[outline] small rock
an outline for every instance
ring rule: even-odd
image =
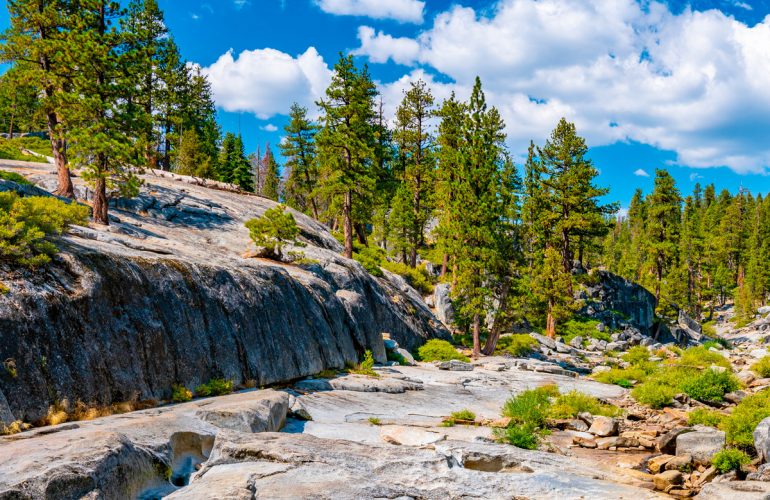
[[[724,395],[724,399],[730,403],[737,404],[741,402],[747,395],[747,393],[743,391],[739,390],[737,391],[731,392]]]
[[[571,419],[567,425],[567,428],[576,431],[582,432],[586,432],[590,429],[587,423],[580,419]]]
[[[758,467],[757,471],[752,473],[748,474],[746,479],[756,481],[770,482],[770,463],[766,463]]]
[[[592,373],[596,374],[610,371],[612,369],[610,366],[602,365],[598,365],[593,368]]]
[[[578,349],[582,348],[584,338],[580,336],[577,336],[570,340],[569,345],[574,348]]]
[[[457,371],[473,371],[474,367],[472,364],[464,362],[457,360],[452,360],[439,363],[438,367],[440,370]]]
[[[717,469],[712,466],[702,472],[696,484],[697,487],[701,487],[705,484],[713,480],[717,475]]]
[[[604,416],[595,416],[588,432],[600,437],[605,437],[617,435],[618,431],[618,421],[612,418]]]
[[[675,455],[676,451],[676,441],[679,436],[685,433],[691,432],[694,430],[689,427],[678,427],[664,434],[658,438],[658,450],[662,453]]]
[[[657,490],[665,492],[671,489],[675,486],[680,486],[683,482],[683,476],[682,472],[670,470],[653,476],[653,482]]]
[[[647,467],[651,473],[655,474],[659,473],[663,470],[665,470],[665,465],[675,457],[672,455],[664,454],[649,459],[647,463]]]
[[[504,418],[497,419],[489,422],[489,427],[498,428],[507,428],[509,425],[512,419],[509,417],[502,417]]]
[[[768,356],[768,352],[767,349],[755,349],[749,352],[749,356],[750,356],[756,359],[760,359],[766,356]]]
[[[392,351],[394,351],[399,348],[399,344],[394,340],[387,338],[389,339],[384,339],[383,342],[385,349]]]
[[[406,364],[409,366],[415,366],[416,364],[415,360],[411,353],[405,349],[399,347],[395,349],[395,352],[401,356]]]
[[[673,458],[668,462],[666,463],[665,468],[667,470],[675,470],[684,471],[692,465],[692,456],[688,454],[680,455]]]
[[[583,421],[590,426],[593,422],[594,418],[592,414],[588,412],[580,412],[577,417]]]

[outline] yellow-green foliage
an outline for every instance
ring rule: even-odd
[[[46,161],[33,155],[27,155],[22,153],[20,144],[14,141],[4,139],[0,139],[0,159],[35,162]],[[49,150],[48,155],[52,154]]]
[[[51,238],[62,234],[70,224],[85,224],[88,216],[88,208],[77,204],[67,204],[55,198],[49,197],[30,197],[22,198],[12,192],[0,192],[0,260],[28,267],[35,267],[48,263],[51,257],[57,250]]]
[[[744,465],[751,463],[751,458],[743,451],[736,449],[725,449],[713,455],[711,462],[714,467],[721,473],[727,473],[734,470],[739,470]]]
[[[679,360],[674,363],[680,366],[699,368],[705,368],[714,365],[721,366],[731,370],[730,362],[725,357],[718,353],[709,350],[703,346],[697,346],[689,348],[682,352]]]
[[[363,361],[355,367],[350,370],[350,372],[356,374],[369,376],[374,377],[379,377],[379,374],[373,370],[374,362],[373,354],[369,349],[365,353]]]
[[[751,370],[756,373],[759,377],[766,378],[770,377],[770,356],[766,356],[761,359],[755,363],[751,366]]]
[[[719,427],[726,432],[726,436],[728,443],[747,450],[753,449],[754,440],[753,433],[756,427],[761,421],[770,416],[770,390],[766,389],[758,393],[745,398],[735,407],[729,417],[725,418]]]
[[[402,263],[392,262],[385,260],[381,262],[381,267],[395,274],[403,276],[411,286],[418,290],[421,294],[426,295],[433,293],[434,286],[434,279],[422,265],[414,268]]]
[[[713,338],[717,337],[717,332],[714,321],[710,321],[702,324],[702,332],[707,336]]]
[[[186,402],[192,400],[193,395],[192,391],[181,385],[174,385],[172,388],[172,401],[177,403]]]
[[[730,371],[720,372],[709,369],[692,368],[690,364],[686,366],[670,365],[663,365],[644,382],[633,389],[631,394],[637,401],[655,408],[659,408],[671,404],[673,396],[679,393],[684,393],[699,401],[722,401],[724,394],[734,391],[740,387],[739,381]]]
[[[377,426],[381,425],[381,421],[379,418],[375,417],[370,417],[369,416],[368,421],[371,425]]]
[[[29,424],[19,420],[13,422],[6,426],[4,425],[0,425],[0,435],[11,435],[19,433],[27,430],[31,428],[31,424]]]
[[[468,362],[469,358],[459,353],[448,341],[437,339],[431,339],[422,346],[418,348],[417,353],[420,360],[429,362],[430,361],[441,361],[458,360]]]
[[[613,417],[619,415],[620,411],[617,407],[610,405],[600,403],[595,397],[576,391],[571,391],[557,397],[553,403],[549,411],[549,417],[557,419],[577,417],[578,413],[587,412],[593,415],[599,415]]]
[[[225,395],[233,392],[234,385],[232,380],[228,380],[219,378],[214,378],[207,383],[199,386],[195,389],[195,395],[199,397],[218,396]]]
[[[652,373],[658,368],[656,364],[648,362],[643,362],[624,369],[620,368],[611,368],[609,371],[593,374],[592,377],[599,382],[618,385],[622,387],[628,388],[632,387],[635,383],[643,382]]]
[[[535,427],[543,427],[548,417],[551,404],[551,398],[559,397],[559,392],[557,386],[553,385],[546,385],[535,389],[525,391],[507,400],[502,409],[502,416],[511,418],[513,423],[531,425]]]
[[[585,338],[593,338],[610,342],[612,337],[607,331],[601,332],[596,329],[600,322],[596,320],[580,317],[574,317],[557,327],[557,332],[563,339],[565,343],[569,343],[573,339],[578,336]]]
[[[639,365],[648,361],[650,356],[650,354],[647,348],[643,346],[634,346],[626,353],[622,357],[622,359],[634,365]]]
[[[537,345],[537,341],[529,335],[525,334],[514,334],[504,336],[499,339],[497,346],[498,353],[507,353],[515,357],[523,357],[529,355],[534,350]]]
[[[727,416],[716,411],[703,408],[698,408],[688,414],[688,425],[703,425],[713,427],[718,427]]]

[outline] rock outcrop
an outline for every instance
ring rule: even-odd
[[[581,313],[600,320],[614,328],[629,325],[648,335],[652,333],[655,317],[654,313],[656,304],[654,295],[641,286],[625,279],[610,272],[601,270],[595,272],[597,284],[586,286],[585,290],[579,298],[585,300],[585,305]]]
[[[113,223],[108,227],[78,228],[60,243],[61,252],[50,266],[34,272],[0,268],[0,280],[10,287],[10,293],[0,296],[0,359],[14,363],[13,373],[0,367],[0,420],[35,421],[45,416],[49,406],[63,400],[99,405],[132,400],[157,400],[170,398],[173,383],[192,387],[218,377],[261,385],[291,380],[358,361],[365,350],[371,350],[378,361],[386,361],[381,333],[386,332],[404,348],[413,349],[434,336],[446,338],[449,334],[412,289],[404,291],[404,283],[374,278],[356,262],[339,256],[340,245],[318,222],[295,212],[305,247],[289,249],[304,252],[304,264],[292,265],[240,256],[251,244],[243,222],[276,205],[273,201],[195,185],[180,178],[147,176],[139,198],[113,202]],[[31,164],[18,171],[45,188],[56,181],[50,165]],[[87,196],[87,190],[77,182],[79,196]]]

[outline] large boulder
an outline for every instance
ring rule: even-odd
[[[597,284],[586,288],[584,298],[585,304],[580,314],[596,318],[611,326],[616,327],[622,322],[637,327],[642,333],[650,335],[654,322],[655,298],[653,294],[641,286],[612,273],[607,271],[600,270],[595,272]]]
[[[755,446],[758,455],[760,459],[766,462],[770,462],[770,416],[760,422],[760,424],[755,429],[753,434]]]
[[[454,320],[454,310],[450,295],[450,286],[444,283],[436,285],[434,292],[434,299],[433,299],[436,317],[443,323],[446,325],[452,324]]]
[[[720,451],[724,449],[726,441],[726,436],[724,432],[700,426],[697,430],[679,435],[676,439],[676,456],[690,455],[695,463],[704,464],[709,464],[713,456]]]

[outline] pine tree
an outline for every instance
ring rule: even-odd
[[[390,230],[390,236],[389,240],[390,248],[394,254],[399,256],[401,261],[405,263],[410,263],[410,253],[413,248],[413,235],[411,231],[415,224],[411,190],[405,184],[401,184],[398,188],[391,204],[390,214],[388,218],[388,222]]]
[[[261,196],[277,202],[281,196],[281,177],[280,168],[268,143],[262,162],[264,166],[264,179],[261,193]]]
[[[227,183],[232,183],[234,179],[234,171],[238,163],[239,159],[236,136],[231,132],[227,132],[224,137],[220,151],[218,163],[216,172],[217,180]]]
[[[493,291],[484,282],[502,266],[501,241],[504,231],[507,199],[503,196],[505,187],[502,173],[506,164],[504,124],[496,108],[487,108],[479,77],[477,77],[462,125],[458,176],[454,183],[453,193],[457,200],[451,204],[450,227],[459,244],[453,246],[455,261],[453,296],[459,306],[459,313],[470,321],[473,335],[473,352],[476,357],[481,353],[480,339],[482,320],[492,308]]]
[[[243,191],[254,192],[254,176],[252,170],[251,164],[246,155],[242,137],[239,133],[235,140],[234,147],[235,151],[232,168],[232,182],[240,187]]]
[[[319,220],[319,213],[318,204],[314,195],[318,180],[318,170],[316,160],[315,142],[316,126],[307,118],[307,109],[295,103],[290,107],[289,122],[284,129],[286,133],[284,140],[280,145],[281,153],[285,158],[284,167],[289,170],[285,188],[285,196],[287,205],[310,215],[315,219]]]
[[[593,185],[598,172],[590,160],[586,158],[587,147],[584,139],[577,135],[575,125],[562,118],[554,130],[543,148],[538,148],[538,167],[541,180],[544,206],[549,207],[547,211],[542,212],[545,219],[541,226],[552,227],[558,244],[565,273],[572,273],[574,253],[577,249],[577,262],[583,263],[583,252],[588,239],[606,235],[609,228],[606,221],[608,216],[616,212],[618,208],[617,204],[601,204],[598,200],[610,190]]]
[[[670,271],[676,267],[678,258],[678,250],[681,227],[681,207],[682,199],[672,176],[665,170],[657,169],[652,193],[647,197],[646,204],[647,221],[646,226],[647,260],[652,272],[654,291],[659,307],[665,307],[669,304],[661,304],[661,298],[664,292],[664,280]]]
[[[3,62],[24,63],[25,80],[39,87],[42,91],[40,105],[45,116],[52,147],[52,152],[58,172],[58,186],[55,193],[60,196],[74,198],[74,194],[65,147],[65,127],[60,118],[61,109],[64,104],[64,95],[75,76],[72,61],[80,52],[79,42],[71,35],[81,27],[73,10],[78,7],[64,0],[9,0],[7,4],[10,20],[10,27],[3,33],[2,58]]]
[[[204,178],[211,178],[213,174],[212,170],[211,159],[204,151],[197,133],[194,129],[189,129],[182,134],[181,143],[176,156],[176,162],[175,171],[182,175],[187,175]]]
[[[42,131],[46,126],[46,121],[41,108],[40,93],[39,87],[29,80],[29,63],[22,63],[13,64],[0,78],[0,131],[6,131],[11,136],[18,132]]]
[[[365,66],[361,71],[355,67],[352,56],[342,56],[335,66],[331,84],[326,91],[326,98],[317,103],[322,113],[320,130],[317,136],[317,144],[320,163],[323,167],[318,192],[329,200],[329,213],[340,213],[343,225],[345,256],[352,259],[354,227],[367,222],[366,215],[371,213],[371,201],[376,183],[372,170],[375,143],[374,120],[374,98],[378,92]],[[359,227],[359,240],[363,236]]]
[[[564,270],[561,253],[549,246],[544,251],[542,261],[538,263],[535,269],[535,278],[532,282],[534,296],[545,305],[547,313],[545,329],[549,336],[554,336],[557,324],[567,319],[574,312],[575,306],[572,296],[572,275]]]
[[[453,92],[449,99],[445,100],[437,114],[441,119],[438,130],[437,143],[439,147],[438,152],[438,165],[436,187],[436,205],[435,209],[439,223],[435,231],[437,246],[443,254],[443,260],[441,272],[442,278],[446,275],[449,261],[454,259],[460,244],[455,237],[455,227],[458,222],[455,218],[459,212],[457,190],[457,184],[460,180],[461,148],[463,143],[462,129],[465,112],[465,104],[456,100]]]
[[[411,82],[409,90],[405,91],[403,100],[396,113],[396,131],[393,137],[399,145],[399,153],[403,163],[403,170],[401,174],[401,181],[411,195],[411,207],[413,214],[409,219],[410,227],[403,229],[392,223],[396,231],[403,230],[408,236],[408,264],[412,267],[416,267],[418,249],[425,243],[425,226],[432,212],[432,201],[435,170],[433,150],[433,138],[428,129],[428,121],[433,115],[432,107],[435,100],[424,81]]]

